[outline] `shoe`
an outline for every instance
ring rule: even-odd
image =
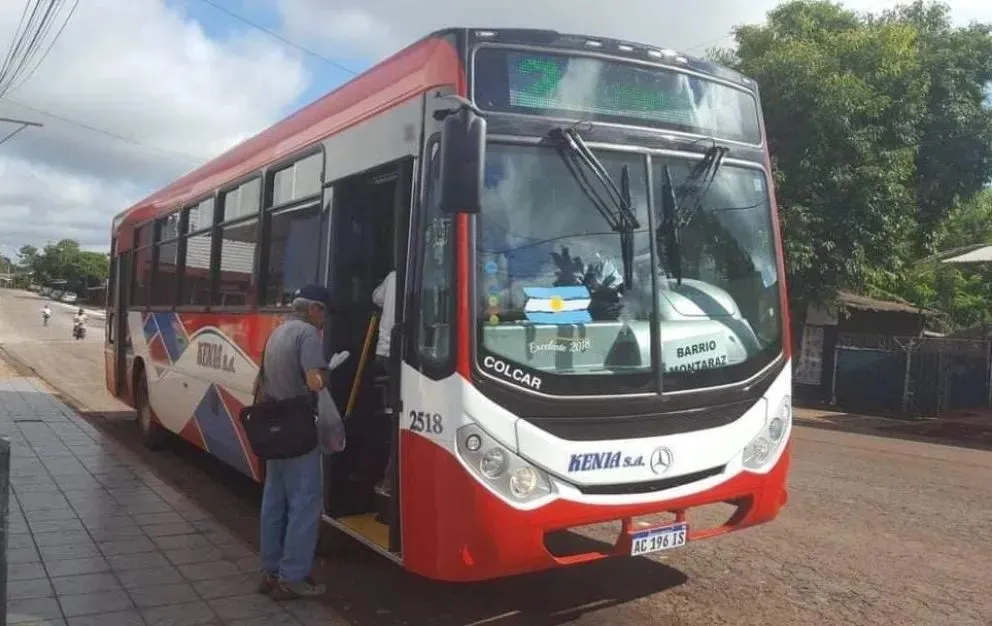
[[[283,601],[292,600],[307,597],[313,597],[323,595],[326,591],[326,586],[315,582],[310,576],[300,581],[293,583],[281,580],[277,581],[271,593],[272,600]]]
[[[278,582],[277,576],[268,572],[262,572],[260,581],[256,590],[258,594],[269,594],[274,588]]]

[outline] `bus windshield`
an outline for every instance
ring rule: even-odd
[[[658,182],[665,164],[681,197],[681,281],[666,264],[661,233],[651,238],[648,224],[662,225],[659,189],[652,194],[655,207],[647,207],[647,155],[593,150],[609,174],[618,180],[625,165],[628,169],[633,212],[640,226],[633,234],[634,262],[633,285],[624,285],[621,243],[555,147],[492,143],[487,147],[484,198],[476,232],[480,352],[534,371],[545,379],[651,373],[651,319],[657,306],[666,389],[696,387],[734,382],[766,365],[782,348],[777,268],[768,188],[763,170],[724,162],[712,181],[700,187],[685,184],[696,162],[685,158],[653,157],[652,181]],[[579,393],[581,385],[564,383],[563,393]],[[658,242],[652,280],[652,239]]]

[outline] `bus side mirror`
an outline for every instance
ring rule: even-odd
[[[466,105],[448,113],[444,120],[440,149],[440,185],[441,189],[440,206],[442,213],[449,214],[463,213],[476,214],[481,210],[484,175],[486,136],[486,120]]]

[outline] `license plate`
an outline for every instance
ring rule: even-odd
[[[661,527],[651,528],[631,533],[631,556],[637,556],[675,548],[683,546],[687,541],[688,524],[683,522]]]

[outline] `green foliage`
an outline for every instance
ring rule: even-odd
[[[875,289],[883,289],[921,305],[937,309],[946,313],[947,329],[977,326],[992,327],[992,264],[944,264],[937,262],[923,261],[899,274],[876,278]],[[944,251],[976,244],[992,243],[992,190],[986,189],[954,208],[934,234],[934,244]]]
[[[35,260],[39,253],[39,251],[36,247],[29,245],[24,245],[19,249],[18,253],[20,264],[24,267],[33,267]]]
[[[992,173],[992,111],[987,104],[986,90],[992,78],[992,28],[984,24],[975,24],[962,28],[952,26],[948,7],[943,4],[929,4],[918,1],[886,13],[880,22],[910,24],[919,34],[919,54],[929,85],[925,118],[920,126],[920,146],[916,158],[915,184],[919,226],[917,244],[920,252],[934,252],[941,223],[958,200],[969,198],[983,189]]]
[[[980,300],[973,277],[941,274],[921,282],[915,260],[948,240],[942,232],[974,226],[982,217],[951,210],[979,191],[992,175],[992,112],[984,101],[985,87],[992,78],[992,39],[986,26],[953,27],[946,6],[918,1],[876,16],[858,14],[831,2],[802,0],[785,3],[769,13],[766,25],[742,25],[735,30],[736,51],[713,51],[712,56],[758,81],[775,175],[791,293],[797,305],[831,300],[841,288],[910,296],[919,303],[937,302],[963,312]]]
[[[88,287],[99,286],[109,275],[109,258],[107,254],[81,250],[77,241],[64,239],[56,243],[47,245],[41,252],[32,246],[24,246],[19,250],[20,262],[24,268],[34,272],[35,281],[41,284],[54,279],[67,279],[70,288],[80,294]]]

